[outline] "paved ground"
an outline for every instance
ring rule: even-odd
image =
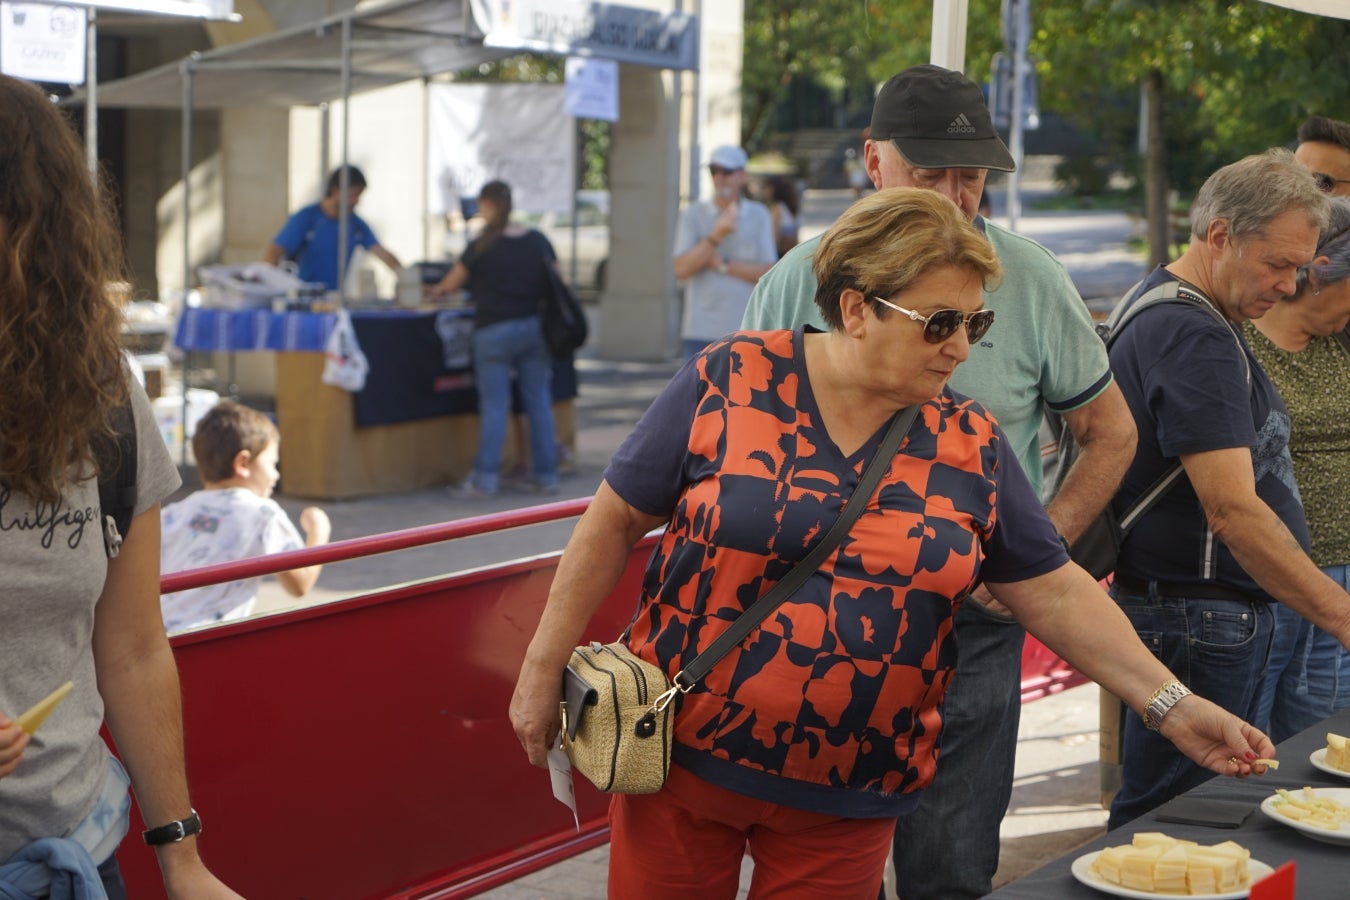
[[[1003,863],[997,883],[1001,884],[1100,835],[1106,818],[1098,803],[1096,687],[1091,685],[1031,703],[1024,708],[1014,799],[1003,825]],[[583,357],[579,360],[580,394],[577,403],[578,438],[573,468],[562,479],[562,498],[592,495],[611,453],[677,367],[674,361],[651,363],[616,362]],[[415,550],[326,566],[307,602],[324,602],[392,584],[561,548],[574,524],[570,520]],[[1029,190],[1025,215],[1018,228],[1058,253],[1093,310],[1104,314],[1117,297],[1144,274],[1143,262],[1126,248],[1135,228],[1124,213],[1035,213],[1031,207],[1037,192]],[[334,522],[334,540],[369,535],[532,504],[537,498],[508,492],[487,500],[464,500],[438,488],[323,504]],[[585,898],[602,896],[607,848],[602,847],[485,895],[502,900],[533,898]],[[849,192],[809,192],[803,216],[803,238],[821,231],[849,203]],[[260,611],[283,608],[293,602],[273,583],[260,594]],[[307,502],[282,495],[278,499],[294,518]]]

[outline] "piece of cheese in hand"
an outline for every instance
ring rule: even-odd
[[[73,682],[68,681],[44,698],[18,717],[17,722],[23,731],[32,736],[54,709],[65,697],[73,687]]]
[[[1278,760],[1270,758],[1258,758],[1252,761],[1252,765],[1262,764],[1271,770],[1278,770],[1279,766]]]

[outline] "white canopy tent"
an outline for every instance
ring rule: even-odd
[[[345,193],[346,163],[349,157],[349,126],[346,102],[352,95],[442,73],[462,70],[522,52],[521,46],[491,46],[485,42],[496,7],[481,0],[396,0],[335,15],[317,22],[205,52],[101,86],[97,102],[104,106],[137,109],[182,108],[183,255],[184,285],[192,283],[190,243],[187,226],[191,208],[190,167],[193,110],[255,106],[287,108],[345,101],[340,151]],[[630,26],[635,20],[656,37],[656,48],[670,56],[657,64],[682,69],[694,65],[690,39],[695,27],[693,18],[682,13],[664,14],[614,5],[593,4],[589,14],[616,17]],[[573,52],[603,54],[582,40]],[[339,247],[345,243],[346,210],[339,224]],[[345,259],[339,258],[339,284],[345,284]],[[73,105],[86,102],[79,92],[65,101]]]
[[[1332,18],[1350,19],[1350,0],[1264,0],[1264,2],[1302,12]]]

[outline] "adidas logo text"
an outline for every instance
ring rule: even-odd
[[[957,116],[949,125],[947,131],[950,134],[971,134],[975,133],[976,129],[970,122],[963,112]]]

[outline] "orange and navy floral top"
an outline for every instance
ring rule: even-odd
[[[933,777],[939,754],[943,698],[957,659],[951,618],[959,602],[979,581],[1015,582],[1052,571],[1068,561],[1053,527],[991,415],[970,399],[946,391],[926,404],[860,519],[821,568],[685,696],[676,716],[674,761],[715,785],[769,802],[845,817],[887,817],[905,812]],[[604,477],[622,499],[641,512],[670,517],[665,534],[649,562],[628,645],[673,676],[799,560],[830,527],[880,442],[884,427],[854,454],[843,456],[824,429],[803,361],[801,331],[741,332],[713,344],[677,373],[615,455]]]

